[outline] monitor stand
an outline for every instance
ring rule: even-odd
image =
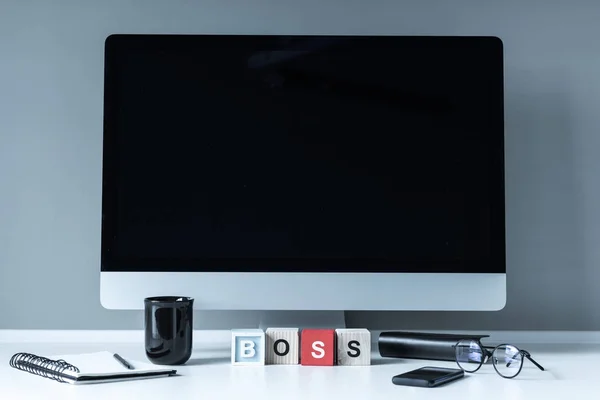
[[[259,325],[260,329],[265,330],[271,327],[296,327],[302,329],[306,328],[321,329],[338,329],[346,327],[344,311],[265,311],[261,313]]]

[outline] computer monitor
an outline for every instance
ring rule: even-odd
[[[497,37],[308,36],[244,35],[112,35],[106,39],[105,56],[101,285],[101,303],[109,309],[140,309],[146,296],[177,295],[194,296],[197,310],[497,310],[504,307],[506,298],[504,174],[503,45]]]

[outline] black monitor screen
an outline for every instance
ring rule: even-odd
[[[488,37],[410,37],[179,35],[113,35],[106,41],[104,117],[102,271],[249,271],[272,272],[454,272],[505,273],[503,141],[503,51],[500,39]]]

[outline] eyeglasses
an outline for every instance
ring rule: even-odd
[[[540,364],[533,360],[529,352],[519,349],[515,346],[508,344],[504,344],[494,347],[489,347],[483,346],[478,340],[466,339],[458,342],[455,346],[455,355],[456,361],[459,367],[466,372],[473,373],[479,370],[483,364],[491,358],[494,368],[499,375],[508,379],[516,377],[521,371],[523,364],[524,358],[528,359],[543,372],[545,370]]]

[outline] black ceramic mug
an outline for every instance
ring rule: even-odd
[[[145,311],[145,348],[147,357],[152,363],[162,365],[181,365],[188,361],[192,352],[193,318],[193,305],[194,299],[189,297],[162,296],[160,297],[151,297],[144,299]]]

